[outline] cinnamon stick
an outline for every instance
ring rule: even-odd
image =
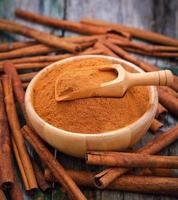
[[[32,161],[34,170],[38,185],[43,192],[47,191],[50,187],[50,186],[45,179],[43,175],[43,174],[40,169],[34,161],[33,162]]]
[[[19,24],[15,22],[3,19],[0,19],[0,30],[1,30],[5,31],[22,35],[32,38],[40,42],[54,47],[63,49],[74,53],[78,51],[80,51],[80,46],[73,43],[71,43],[67,42],[60,38],[56,36],[40,31],[33,28],[28,27],[24,25]]]
[[[7,199],[3,191],[3,190],[0,189],[0,199],[3,200],[7,200]]]
[[[55,48],[51,47],[42,44],[38,44],[36,45],[35,45],[18,49],[7,52],[0,53],[0,59],[10,59],[20,57],[20,58],[12,60],[13,63],[18,63],[35,62],[45,62],[52,60],[50,61],[55,61],[57,60],[57,56],[51,56],[44,58],[46,57],[38,58],[39,57],[33,59],[23,58],[21,57],[28,56],[37,55],[42,54],[59,51],[60,49]],[[87,47],[88,47],[94,43],[86,43],[81,47],[85,49]],[[92,52],[90,53],[95,54],[100,53],[100,52]],[[69,55],[71,54],[67,54],[65,55]],[[0,62],[1,64],[3,61]]]
[[[4,61],[3,68],[5,72],[11,79],[13,84],[12,84],[15,95],[24,117],[27,124],[31,127],[32,127],[30,122],[26,113],[25,104],[25,94],[24,87],[22,83],[15,67],[11,62],[6,61],[5,63]]]
[[[108,33],[104,35],[106,36],[105,39],[118,39],[124,41],[129,41],[132,39],[129,37],[124,37],[117,34],[112,33]],[[102,39],[104,39],[103,37]],[[100,39],[101,41],[101,38]]]
[[[17,70],[24,69],[39,69],[44,68],[54,62],[49,62],[51,61],[47,62],[42,62],[32,63],[28,63],[14,64],[14,66]]]
[[[147,193],[160,194],[175,195],[177,196],[178,183],[177,178],[162,177],[146,176],[125,175],[121,177],[116,179],[112,184],[108,185],[107,189],[114,190],[126,191],[135,192]],[[81,186],[93,188],[96,188],[93,178],[96,174],[92,172],[82,171],[67,170],[67,172],[78,185]],[[50,173],[44,175],[47,181],[58,181],[52,177]]]
[[[166,86],[159,86],[160,89],[165,91],[166,93],[171,94],[169,95],[176,97],[174,98],[178,98],[178,93],[172,89]]]
[[[173,128],[162,134],[156,138],[147,143],[145,146],[137,150],[136,153],[153,154],[157,153],[164,148],[169,145],[173,142],[178,139],[178,125]],[[102,188],[106,187],[118,177],[126,173],[129,169],[127,168],[118,168],[114,167],[116,168],[110,168],[103,171],[96,175],[95,176],[95,184],[98,186],[96,187]]]
[[[12,144],[13,148],[13,150],[15,157],[17,163],[20,171],[21,177],[22,178],[25,189],[27,191],[31,190],[31,188],[29,184],[25,169],[21,158],[16,144],[13,137],[11,137]]]
[[[158,91],[159,99],[160,103],[169,110],[170,113],[177,117],[178,117],[178,98],[177,98],[172,95],[171,95],[165,91],[162,87],[158,87]]]
[[[3,90],[1,80],[0,82],[0,188],[5,189],[7,189],[12,187],[14,182],[13,171],[13,167],[11,155],[11,146],[9,130],[7,118],[5,109],[4,98]]]
[[[17,49],[7,52],[0,53],[0,57],[1,61],[3,59],[7,59],[21,57],[19,58],[26,56],[38,55],[47,53],[59,51],[61,49],[57,48],[51,47],[41,44],[39,44],[31,46],[18,49]]]
[[[38,154],[45,164],[51,171],[53,175],[61,184],[71,196],[74,199],[83,200],[81,199],[86,199],[79,189],[75,183],[66,172],[62,166],[54,157],[48,150],[44,145],[42,141],[29,127],[25,126],[24,126],[22,130],[23,135],[25,138],[32,146]]]
[[[23,89],[26,89],[28,87],[29,83],[30,82],[25,82],[27,83],[22,83],[22,85]]]
[[[157,118],[161,117],[167,113],[168,112],[166,108],[161,104],[159,102],[157,109],[156,116],[155,117]]]
[[[4,68],[5,73],[9,75],[9,76],[12,80],[14,90],[15,94],[15,95],[23,113],[26,121],[29,125],[31,125],[28,119],[26,112],[24,101],[25,92],[24,92],[21,81],[18,75],[16,70],[11,62],[5,62],[3,66]],[[46,191],[49,187],[49,186],[44,179],[42,174],[40,170],[37,165],[33,162],[32,164],[33,166],[35,175],[39,186],[42,190],[42,191]],[[18,159],[17,163],[18,162],[21,169],[21,171],[23,174],[23,179],[25,183],[26,181],[25,171],[24,169],[19,155],[18,155],[17,147],[16,149],[16,153],[14,154],[17,154],[16,156]],[[28,185],[28,181],[27,179],[26,188],[27,188],[31,187]]]
[[[119,24],[115,24],[100,20],[87,18],[85,18],[81,20],[81,24],[82,23],[90,25],[94,25],[98,27],[106,27],[113,28],[116,30],[123,31],[131,34],[131,36],[142,39],[152,42],[162,44],[174,46],[178,46],[178,40],[161,34],[145,30],[140,29],[138,28],[130,27],[125,25]]]
[[[15,182],[13,186],[10,190],[9,192],[11,200],[24,200],[24,197],[18,181],[15,172],[14,174],[14,178]]]
[[[163,53],[162,55],[164,55],[164,53],[167,53],[169,52],[171,56],[171,53],[174,53],[172,54],[173,56],[176,50],[176,52],[178,51],[178,47],[170,46],[166,46],[150,45],[140,42],[137,42],[126,40],[119,39],[109,38],[109,41],[119,46],[125,47],[129,47],[131,48],[140,50],[141,53],[142,51],[154,55],[155,52],[155,55],[159,55],[159,53]]]
[[[156,134],[160,128],[162,128],[164,126],[163,123],[162,123],[156,119],[154,119],[151,124],[150,129],[153,134]]]
[[[44,68],[53,62],[38,62],[36,63],[28,63],[14,64],[14,66],[17,70],[24,69],[39,69]],[[0,67],[0,71],[1,69],[1,72],[3,67],[4,61]]]
[[[21,82],[30,82],[32,79],[38,72],[28,72],[30,73],[20,74],[19,75]]]
[[[145,176],[151,176],[166,177],[178,177],[178,170],[176,169],[159,168],[158,168],[146,168],[142,170],[141,170],[138,175]]]
[[[73,55],[71,54],[62,54],[60,55],[51,55],[41,56],[27,57],[21,58],[11,59],[10,62],[12,62],[14,64],[18,64],[31,63],[46,62],[52,62],[57,61],[62,59],[67,58]],[[0,64],[1,64],[5,61],[1,61]]]
[[[16,145],[13,137],[11,135],[11,139],[14,155],[15,153],[15,157],[18,164],[18,166],[20,170],[23,182],[26,190],[29,190],[30,188],[27,177],[25,171],[23,164],[21,159]],[[12,170],[10,170],[8,171],[9,175],[10,176],[11,176]],[[7,167],[6,165],[4,169],[8,169],[8,165]],[[6,131],[8,131],[8,127],[6,127]],[[5,156],[5,159],[9,160],[8,159],[8,155],[7,158]],[[4,115],[5,117],[5,114]]]
[[[9,76],[12,82],[11,88],[12,86],[17,100],[20,106],[21,110],[23,113],[26,121],[28,122],[28,118],[26,112],[24,100],[25,96],[25,92],[24,92],[20,78],[18,75],[18,74],[14,66],[11,62],[6,61],[6,62],[3,63],[3,69],[5,73]]]
[[[178,92],[178,76],[174,76],[174,80],[172,88],[177,92]]]
[[[114,57],[119,57],[117,55],[104,45],[99,41],[100,42],[95,43],[94,48],[99,49],[99,50],[103,51],[103,54]]]
[[[97,49],[90,47],[92,48],[89,48],[85,50],[78,54],[81,55],[95,55],[102,54],[105,52],[101,49]]]
[[[67,41],[80,44],[90,42],[95,42],[100,39],[100,38],[104,36],[105,35],[92,35],[88,36],[81,36],[67,37],[62,38],[66,41]]]
[[[2,80],[3,80],[3,85],[5,97],[6,110],[10,127],[12,132],[13,137],[17,147],[21,160],[23,164],[26,175],[30,188],[31,189],[37,188],[37,186],[36,179],[34,174],[32,165],[26,148],[23,137],[21,134],[19,120],[18,122],[18,117],[16,111],[13,95],[12,88],[12,84],[10,79],[6,76],[4,76]]]
[[[178,57],[178,53],[176,52],[153,52],[155,51],[151,52],[145,51],[139,49],[127,47],[123,47],[123,49],[129,52],[131,52],[136,53],[141,55],[152,56],[164,58],[176,58]]]
[[[157,67],[153,65],[146,63],[145,63],[142,61],[138,59],[121,48],[108,41],[104,41],[104,44],[113,51],[120,56],[125,59],[137,65],[145,71],[158,71],[161,70]],[[170,86],[176,91],[178,90],[177,83],[178,79],[175,78],[177,78],[175,74],[174,77],[174,83]]]
[[[159,136],[147,143],[146,145],[139,149],[138,150],[137,152],[146,154],[150,154],[152,155],[157,153],[178,139],[178,125],[170,129],[164,133],[163,133]]]
[[[17,41],[13,42],[8,42],[0,44],[0,52],[3,52],[17,49],[25,47],[28,47],[33,45],[37,45],[37,42],[35,41],[26,41],[22,42]],[[67,42],[79,43],[80,45],[80,43],[93,42],[97,41],[101,36],[95,35],[91,35],[93,36],[81,36],[69,37],[61,38]]]
[[[24,47],[31,46],[36,44],[36,42],[32,41],[20,42],[16,41],[18,42],[12,42],[4,43],[0,44],[0,52],[2,52],[16,49]]]
[[[21,9],[16,9],[15,13],[16,15],[17,16],[23,19],[37,23],[51,26],[67,30],[79,33],[90,35],[100,34],[103,34],[114,31],[113,30],[113,29],[109,28],[98,27],[87,25],[67,20],[57,19],[46,16],[43,16],[29,12],[26,11]],[[115,33],[116,32],[121,35],[125,37],[130,37],[130,34],[120,31],[114,29]]]
[[[46,45],[35,45],[32,47],[27,47],[11,51],[2,53],[0,53],[0,59],[11,59],[11,60],[14,64],[21,64],[26,63],[28,64],[32,62],[34,63],[34,62],[38,63],[39,62],[52,62],[60,60],[74,55],[70,54],[54,55],[40,56],[36,56],[36,55],[41,54],[53,52],[56,52],[57,50],[57,49],[45,46]],[[86,47],[90,47],[89,46],[94,43],[86,43],[81,47],[85,49]],[[95,51],[94,50],[89,53],[93,54],[98,54],[102,51]],[[36,57],[22,58],[25,56],[33,56],[34,54],[35,56]],[[1,70],[1,66],[4,61],[0,61],[0,68]],[[11,58],[16,58],[18,59],[13,59]],[[83,53],[84,51],[80,52]],[[21,57],[19,58],[16,57]]]
[[[111,166],[126,167],[130,168],[134,167],[138,167],[145,168],[145,167],[152,168],[167,168],[172,169],[170,168],[178,169],[178,157],[176,156],[169,156],[149,155],[136,153],[116,152],[105,152],[99,151],[101,152],[90,151],[92,152],[88,152],[86,156],[86,163],[92,165],[100,165]]]
[[[86,43],[80,43],[80,52],[88,48],[93,46],[95,44],[96,40],[92,40],[94,41],[84,42]]]

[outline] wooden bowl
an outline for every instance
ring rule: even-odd
[[[42,74],[48,73],[49,70],[56,68],[65,63],[78,60],[92,58],[102,58],[116,61],[124,63],[142,73],[144,71],[133,64],[121,59],[107,56],[95,55],[88,55],[86,56],[78,56],[65,59],[54,63],[45,68],[36,75],[30,83],[27,89],[25,97],[25,103],[27,114],[32,125],[41,138],[54,147],[60,151],[67,154],[78,157],[84,157],[86,152],[92,150],[122,150],[132,146],[142,138],[145,134],[150,126],[155,115],[158,103],[158,97],[156,87],[152,86],[149,86],[149,92],[150,98],[149,102],[150,104],[149,108],[138,120],[124,128],[117,129],[113,131],[96,134],[90,134],[78,133],[72,132],[57,128],[51,125],[45,121],[38,115],[34,109],[33,104],[33,99],[34,89],[35,85],[40,78]]]

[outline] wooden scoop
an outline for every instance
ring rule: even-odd
[[[92,97],[122,97],[128,89],[134,86],[143,85],[157,85],[168,86],[172,84],[173,82],[173,75],[171,71],[169,70],[165,70],[153,72],[141,73],[130,73],[123,68],[120,64],[115,64],[110,67],[104,67],[99,69],[99,70],[104,71],[108,71],[115,70],[118,74],[117,78],[111,81],[100,84],[92,88],[92,87],[85,89],[80,89],[78,90],[65,95],[57,95],[56,89],[57,87],[58,82],[56,80],[55,87],[55,97],[56,101],[63,101]]]

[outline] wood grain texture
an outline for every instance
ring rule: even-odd
[[[18,7],[34,12],[58,18],[64,18],[76,21],[78,21],[83,17],[93,17],[117,23],[123,23],[128,25],[155,31],[178,38],[178,1],[176,0],[127,0],[84,0],[31,0],[0,0],[0,17],[11,19],[15,19],[17,21],[30,26],[37,27],[41,30],[57,34],[74,35],[74,34],[45,26],[39,25],[14,18],[14,9]],[[84,192],[90,200],[133,200],[149,199],[158,200],[170,200],[168,199],[177,200],[173,197],[158,196],[114,191],[104,191],[83,189]],[[99,167],[86,167],[83,160],[70,157],[58,152],[57,156],[66,168],[99,170]],[[140,58],[158,66],[161,68],[168,68],[177,73],[178,71],[178,65],[175,59],[159,59],[137,56]],[[52,194],[43,194],[39,192],[33,196],[25,195],[26,200],[37,199],[41,196],[44,200],[54,199],[52,200],[63,199],[68,199],[65,193],[60,188],[58,184]],[[178,154],[178,142],[160,153],[166,155],[174,155]],[[10,41],[13,39],[26,39],[21,36],[13,36],[9,34],[0,33],[0,41]],[[173,126],[177,123],[177,120],[168,115],[167,115],[164,121],[166,127],[162,130],[165,130]],[[154,136],[148,133],[136,146],[135,148],[141,146]],[[32,151],[31,154],[36,155]]]

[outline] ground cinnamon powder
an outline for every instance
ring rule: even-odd
[[[106,72],[99,70],[100,69],[105,66],[100,66],[102,67],[97,68],[96,66],[89,66],[82,68],[78,68],[72,69],[72,74],[70,70],[68,70],[62,71],[59,75],[57,79],[56,90],[57,96],[60,96],[67,95],[73,92],[81,90],[86,90],[89,88],[95,88],[99,86],[102,83],[110,81],[116,78],[117,74],[114,71]]]
[[[149,106],[149,99],[148,88],[144,86],[140,86],[134,87],[128,90],[123,98],[90,98],[61,102],[57,102],[55,99],[55,82],[58,77],[64,75],[68,75],[71,82],[70,75],[75,72],[75,70],[82,72],[83,76],[78,76],[81,73],[77,74],[77,80],[77,81],[82,82],[83,87],[88,84],[105,82],[114,79],[117,75],[113,72],[102,72],[95,69],[99,66],[104,65],[110,65],[117,62],[110,61],[102,58],[101,59],[95,58],[88,59],[83,59],[79,61],[74,61],[69,63],[63,64],[57,69],[53,70],[49,70],[47,74],[43,75],[39,81],[35,85],[33,101],[34,107],[39,116],[52,125],[59,128],[69,131],[81,133],[99,133],[114,130],[123,127],[127,126],[135,121],[145,113]],[[60,92],[65,92],[65,85],[62,85],[59,89]],[[126,67],[128,71],[134,71]]]

